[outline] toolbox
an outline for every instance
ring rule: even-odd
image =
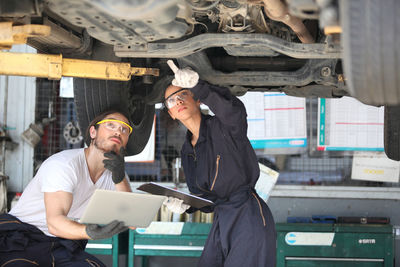
[[[148,256],[164,256],[187,257],[200,257],[212,225],[208,223],[198,223],[184,222],[182,230],[179,234],[163,233],[165,234],[141,234],[139,229],[133,230],[129,230],[128,261],[128,267],[134,267],[134,256],[142,256],[142,266],[148,266]],[[173,224],[171,221],[167,223]]]
[[[321,224],[309,223],[279,223],[276,225],[277,235],[277,267],[315,267],[319,266],[330,267],[379,267],[394,267],[394,240],[393,227],[388,224],[329,224],[325,223]]]

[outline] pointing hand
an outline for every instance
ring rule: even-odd
[[[167,63],[168,65],[175,74],[175,77],[172,82],[172,85],[177,86],[183,88],[192,88],[197,85],[199,78],[199,77],[198,73],[189,68],[181,69],[180,69],[176,66],[172,60],[168,60]]]

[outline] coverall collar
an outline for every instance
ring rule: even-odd
[[[199,133],[199,137],[196,144],[200,143],[206,140],[207,132],[206,121],[207,117],[211,117],[208,115],[204,115],[202,112],[201,117],[201,121]],[[186,140],[189,143],[187,144],[191,144],[192,135],[194,135],[188,130],[187,129]]]

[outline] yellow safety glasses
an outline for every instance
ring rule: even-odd
[[[130,125],[122,121],[114,119],[106,119],[102,120],[95,124],[104,124],[104,125],[107,129],[115,131],[120,128],[120,132],[125,135],[127,135],[131,134],[133,129],[132,128]]]

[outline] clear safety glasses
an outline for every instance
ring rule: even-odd
[[[184,88],[177,91],[171,95],[167,97],[164,101],[165,106],[169,109],[174,108],[172,107],[176,106],[178,101],[183,101],[183,102],[188,98],[186,97],[191,96],[191,92],[187,89]]]
[[[121,134],[128,136],[132,133],[132,127],[128,124],[122,121],[114,119],[104,119],[106,120],[102,120],[97,123],[98,125],[103,124],[107,129],[115,131],[118,130],[120,130]]]

